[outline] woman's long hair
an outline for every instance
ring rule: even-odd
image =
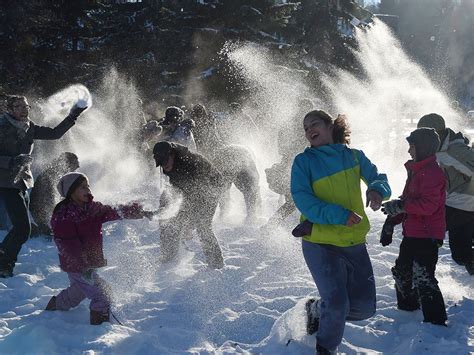
[[[312,117],[320,119],[327,125],[333,124],[333,135],[332,133],[334,143],[346,144],[350,144],[350,134],[351,132],[348,125],[346,116],[342,114],[338,115],[336,119],[333,119],[329,114],[324,111],[320,110],[314,110],[306,114],[304,118]]]
[[[53,214],[57,212],[63,206],[72,201],[71,196],[71,195],[82,182],[87,181],[87,178],[83,176],[79,176],[73,183],[70,187],[65,198],[61,201],[54,207]]]

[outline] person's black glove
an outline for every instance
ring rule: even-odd
[[[395,216],[401,213],[404,213],[403,204],[401,200],[399,199],[394,199],[396,200],[391,200],[382,204],[382,212],[387,215],[390,216]]]
[[[309,235],[311,235],[312,230],[312,226],[313,224],[308,220],[306,220],[299,224],[293,229],[292,234],[295,237],[303,237]]]
[[[12,158],[10,164],[12,169],[14,170],[18,170],[27,165],[32,163],[32,159],[31,155],[27,154],[21,154]]]
[[[82,112],[88,108],[87,106],[83,107],[80,107],[76,105],[74,105],[71,109],[69,114],[68,117],[68,118],[72,120],[76,120]]]
[[[392,242],[393,233],[394,229],[394,225],[389,223],[386,221],[383,226],[382,229],[380,237],[380,243],[384,246],[390,245]]]

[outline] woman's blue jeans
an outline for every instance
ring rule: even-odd
[[[375,282],[371,262],[365,244],[361,244],[348,247],[339,247],[331,245],[313,243],[302,240],[302,248],[305,260],[318,289],[321,299],[320,319],[319,328],[316,337],[318,344],[329,350],[334,350],[341,343],[346,320],[354,321],[367,319],[374,315],[376,308],[376,297]]]

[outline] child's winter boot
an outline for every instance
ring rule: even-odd
[[[108,308],[106,311],[100,311],[90,310],[90,324],[93,325],[99,325],[103,323],[104,322],[110,322],[110,312]]]
[[[52,296],[47,305],[45,309],[47,311],[55,311],[57,310],[56,305],[56,296]]]
[[[312,298],[306,302],[305,307],[307,317],[306,322],[306,330],[308,335],[311,335],[317,332],[319,328],[319,321],[320,317],[319,306],[320,300],[316,300]]]
[[[316,355],[333,355],[337,354],[337,350],[332,350],[334,351],[329,350],[318,344],[316,346]]]

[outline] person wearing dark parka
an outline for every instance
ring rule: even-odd
[[[169,177],[170,184],[182,193],[183,199],[178,214],[162,225],[160,237],[161,253],[161,262],[169,262],[175,260],[179,250],[179,244],[182,237],[196,229],[208,264],[212,268],[219,269],[224,266],[224,262],[221,249],[212,228],[212,220],[225,185],[221,173],[204,156],[192,152],[185,146],[164,141],[156,144],[153,150],[154,158],[157,168],[161,166],[164,174]]]

